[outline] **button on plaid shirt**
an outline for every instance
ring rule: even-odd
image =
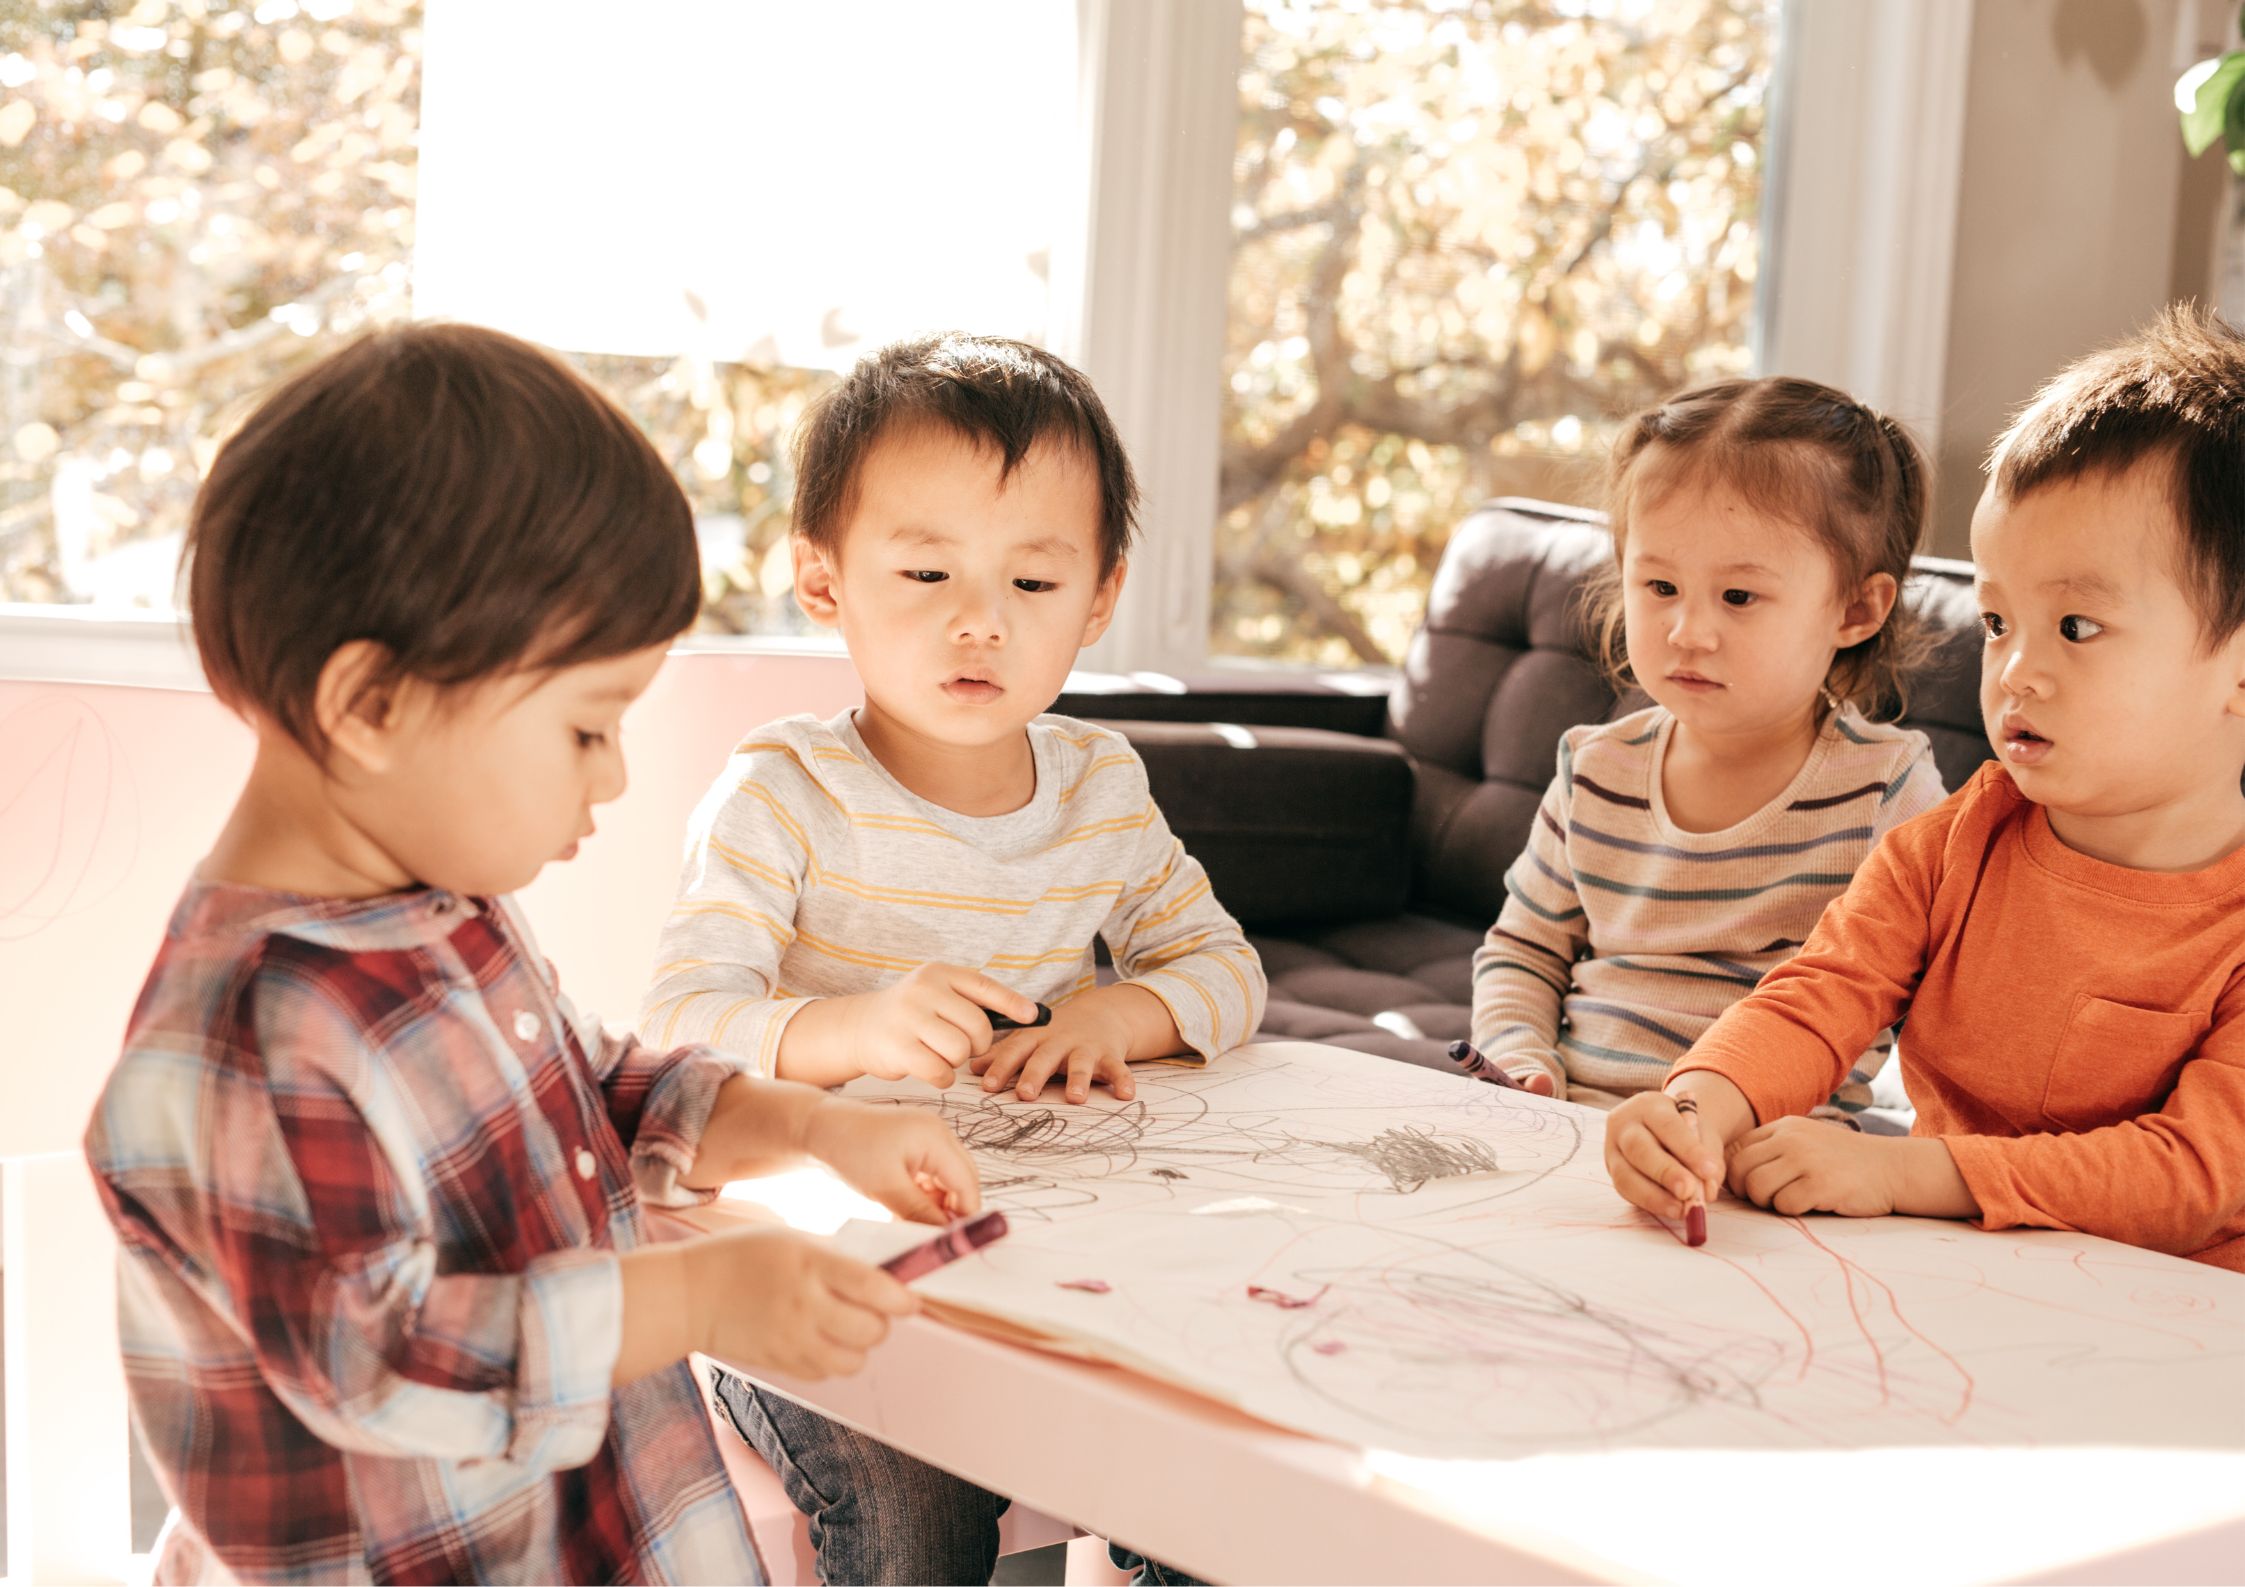
[[[700,1199],[679,1185],[732,1060],[697,1046],[659,1054],[576,1018],[512,904],[427,890],[348,902],[197,883],[180,900],[87,1133],[87,1154],[121,1241],[121,1336],[135,1415],[176,1516],[156,1561],[157,1578],[328,1581],[758,1581],[761,1576],[691,1371],[684,1363],[611,1390],[622,1319],[618,1253],[648,1239],[642,1204],[681,1205]]]

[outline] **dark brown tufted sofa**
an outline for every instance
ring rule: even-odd
[[[1427,616],[1387,694],[1316,678],[1131,681],[1106,691],[1065,694],[1054,709],[1121,727],[1140,750],[1168,822],[1206,867],[1218,896],[1251,932],[1272,984],[1263,1035],[1317,1040],[1441,1068],[1445,1044],[1468,1034],[1471,954],[1504,900],[1503,876],[1523,845],[1566,727],[1635,710],[1642,697],[1616,698],[1591,661],[1578,597],[1585,577],[1611,555],[1598,515],[1547,503],[1507,498],[1478,510],[1459,525],[1435,574]],[[1904,597],[1938,635],[1932,658],[1914,681],[1902,721],[1927,733],[1952,790],[1988,755],[1977,702],[1979,629],[1968,564],[1922,558]]]

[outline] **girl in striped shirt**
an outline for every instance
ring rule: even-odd
[[[1827,386],[1792,378],[1724,381],[1687,391],[1629,421],[1616,443],[1608,488],[1616,559],[1589,591],[1589,614],[1603,663],[1617,685],[1637,685],[1655,703],[1618,721],[1570,729],[1526,847],[1507,876],[1507,902],[1475,958],[1472,1032],[1482,1054],[1530,1090],[1602,1106],[1658,1085],[1702,1030],[1795,949],[1887,830],[1935,805],[1945,793],[1925,735],[1869,719],[1881,703],[1897,702],[1920,636],[1896,598],[1922,534],[1927,493],[1922,455],[1899,424]],[[1894,1042],[1887,1031],[1865,1052],[1825,1111],[1848,1120],[1901,1099],[1873,1089]]]

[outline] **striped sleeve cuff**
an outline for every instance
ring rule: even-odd
[[[720,989],[686,990],[649,1008],[640,1027],[649,1043],[665,1048],[692,1043],[714,1047],[740,1060],[743,1071],[762,1078],[776,1077],[779,1047],[785,1027],[812,998],[740,995]]]
[[[1120,984],[1140,986],[1162,1000],[1186,1045],[1209,1060],[1249,1039],[1256,1021],[1252,998],[1245,995],[1245,972],[1227,973],[1229,967],[1208,962],[1215,956],[1203,954],[1134,976]]]

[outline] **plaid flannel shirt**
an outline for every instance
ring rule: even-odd
[[[425,890],[348,902],[196,882],[179,902],[87,1134],[87,1154],[119,1237],[122,1350],[138,1425],[176,1515],[156,1562],[157,1578],[325,1581],[759,1581],[761,1574],[690,1368],[683,1363],[612,1390],[622,1326],[618,1253],[648,1239],[642,1202],[677,1206],[700,1199],[681,1186],[719,1086],[738,1062],[703,1047],[657,1053],[577,1019],[512,903]]]

